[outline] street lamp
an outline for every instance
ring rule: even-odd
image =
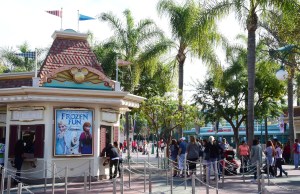
[[[116,82],[118,82],[118,72],[119,68],[117,67],[121,66],[119,67],[128,66],[132,64],[132,63],[128,61],[120,60],[122,59],[117,59],[116,62]]]
[[[293,81],[295,70],[295,68],[296,64],[286,61],[286,58],[291,54],[296,54],[295,49],[300,49],[300,48],[295,45],[291,44],[292,45],[287,45],[283,47],[277,48],[279,49],[271,49],[269,50],[269,54],[272,58],[281,60],[282,63],[281,68],[278,72],[277,70],[276,76],[278,80],[284,80],[288,78],[288,109],[289,127],[290,135],[289,133],[290,139],[290,143],[291,147],[293,145],[294,137],[294,119],[293,98]],[[290,74],[287,73],[284,69],[284,65],[288,65],[291,69]]]
[[[283,65],[282,64],[280,71],[279,69],[276,73],[276,78],[281,81],[283,81],[287,79],[288,77],[288,72],[286,71],[285,70]]]

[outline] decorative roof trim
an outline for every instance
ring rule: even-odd
[[[88,35],[84,33],[73,32],[67,31],[56,31],[52,34],[52,38],[55,40],[57,38],[72,39],[76,39],[87,40]]]
[[[63,66],[52,71],[52,72],[45,75],[41,75],[40,85],[41,84],[42,84],[49,81],[47,80],[50,79],[55,78],[56,74],[63,71],[70,70],[75,67],[76,68],[80,69],[85,68],[89,71],[97,75],[99,75],[99,79],[103,81],[108,83],[110,87],[114,87],[115,86],[115,82],[109,79],[105,74],[98,70],[94,68],[89,66],[73,65],[65,65]]]

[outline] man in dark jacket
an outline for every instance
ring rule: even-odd
[[[109,173],[110,179],[115,178],[116,178],[117,174],[118,167],[119,163],[119,153],[117,148],[113,146],[114,145],[110,143],[107,148],[107,153],[110,159],[109,168]],[[112,168],[114,165],[114,173],[112,176]]]

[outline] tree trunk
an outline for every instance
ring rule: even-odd
[[[266,116],[264,120],[265,128],[265,143],[267,143],[268,139],[268,123],[267,125],[268,120]]]
[[[184,64],[186,57],[184,53],[180,51],[179,51],[177,55],[177,60],[179,64],[178,71],[178,90],[178,99],[179,103],[178,110],[181,111],[183,110],[182,103],[183,105],[183,89],[184,71]],[[183,133],[181,125],[178,129],[179,129],[178,134],[179,132],[179,137],[183,137]]]
[[[257,16],[255,12],[254,12],[250,14],[247,20],[248,40],[247,62],[248,70],[248,109],[247,113],[248,131],[248,145],[251,146],[253,142],[254,136],[254,99],[255,79],[255,72],[256,52],[255,54],[256,46],[256,37],[255,33],[257,28]]]
[[[233,128],[234,134],[234,138],[236,145],[236,149],[238,149],[239,143],[239,127],[235,128]]]
[[[292,151],[292,146],[294,142],[295,137],[294,136],[294,117],[293,100],[293,81],[295,70],[293,66],[290,69],[290,74],[288,78],[288,109],[289,127],[289,134],[291,149]],[[291,159],[293,156],[293,152],[291,152]]]

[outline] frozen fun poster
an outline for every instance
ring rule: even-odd
[[[63,109],[55,109],[55,139],[54,156],[75,156],[92,155],[93,153],[93,123],[93,110]]]

